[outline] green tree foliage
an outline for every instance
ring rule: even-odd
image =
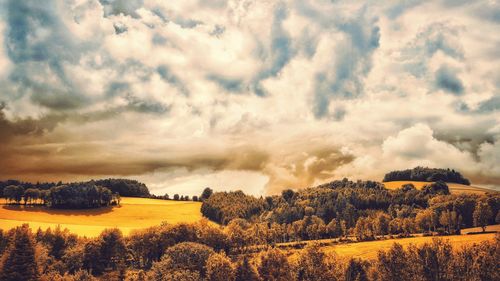
[[[466,185],[470,185],[470,181],[462,176],[460,173],[454,170],[446,169],[433,168],[421,167],[416,167],[412,169],[403,170],[399,171],[394,171],[387,173],[384,177],[383,182],[396,181],[424,181],[431,182],[440,181],[452,183],[457,183]]]
[[[352,258],[348,260],[345,271],[344,276],[344,280],[347,281],[368,281],[367,269],[369,265],[366,261],[363,261],[359,259]]]
[[[251,264],[250,259],[247,255],[244,255],[240,260],[237,265],[235,279],[237,281],[260,281],[259,276],[254,266]]]
[[[211,189],[212,188],[206,187],[203,191],[200,197],[201,202],[202,201],[204,201],[209,198],[211,198],[209,197],[213,194],[213,190]]]
[[[236,191],[234,192],[220,192],[212,194],[208,199],[204,200],[201,210],[204,216],[210,219],[223,224],[227,224],[232,220],[236,218],[250,219],[253,215],[259,215],[264,209],[264,200],[258,199],[252,196],[245,195],[242,191]]]
[[[207,280],[212,281],[235,281],[236,274],[235,267],[231,260],[223,253],[213,253],[208,259],[206,263],[206,274]]]
[[[153,264],[152,269],[153,274],[155,275],[157,279],[169,271],[183,270],[196,273],[203,278],[206,276],[206,263],[211,254],[215,253],[212,248],[201,244],[190,242],[184,242],[168,248],[160,261]]]
[[[112,193],[116,193],[121,196],[134,197],[149,197],[150,195],[149,189],[147,187],[144,183],[139,182],[135,180],[123,179],[105,179],[103,180],[96,180],[94,185],[105,187],[109,189]]]
[[[74,183],[70,183],[64,184],[61,182],[37,183],[35,184],[27,182],[23,182],[15,180],[0,181],[0,196],[4,195],[4,191],[7,186],[17,186],[22,188],[22,192],[21,197],[24,195],[24,191],[30,189],[30,188],[35,189],[42,191],[51,189],[53,187],[63,185],[93,185],[107,188],[113,193],[119,194],[121,196],[145,197],[149,197],[151,196],[147,187],[144,183],[139,182],[135,180],[121,179],[104,179],[102,180],[93,180],[86,182]]]
[[[271,248],[263,252],[259,255],[259,259],[257,269],[262,280],[266,280],[273,281],[285,281],[292,280],[293,276],[292,272],[292,268],[287,259],[286,255],[280,250],[275,248]]]
[[[485,232],[486,225],[487,225],[491,218],[493,213],[492,212],[491,208],[488,204],[484,202],[478,201],[476,205],[475,209],[473,213],[474,225],[482,228],[482,231]]]
[[[31,231],[27,225],[24,225],[15,229],[14,234],[13,241],[7,249],[3,256],[0,268],[0,280],[5,281],[18,281],[22,280],[31,281],[38,280],[39,276],[39,269],[36,258],[35,251],[35,243]]]
[[[424,186],[422,189],[423,193],[427,195],[428,194],[437,195],[435,194],[446,195],[450,194],[449,189],[446,183],[442,181],[438,181],[433,183],[432,183]]]
[[[23,199],[25,204],[42,204],[54,208],[69,208],[73,209],[78,208],[94,208],[111,205],[119,203],[119,194],[114,194],[108,189],[102,186],[98,186],[91,182],[88,183],[74,183],[66,185],[56,185],[47,190],[42,190],[35,188],[29,188],[25,190],[22,186],[16,186],[12,185],[6,186],[3,190],[3,194],[9,203],[14,203],[19,204]]]
[[[296,266],[296,274],[297,280],[310,281],[320,281],[339,280],[340,276],[338,276],[339,267],[339,263],[335,256],[325,254],[321,249],[318,244],[311,244],[301,251]]]

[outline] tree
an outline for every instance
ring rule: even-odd
[[[207,187],[203,190],[203,191],[200,197],[200,201],[204,201],[210,197],[213,193],[213,190],[211,188]]]
[[[351,258],[347,263],[347,265],[344,276],[344,280],[347,281],[368,281],[368,279],[366,269],[368,266],[368,264],[359,259],[355,259]]]
[[[336,219],[332,219],[326,226],[327,235],[330,237],[335,238],[340,237],[341,235],[341,228],[340,224]]]
[[[379,279],[380,280],[413,280],[406,270],[407,268],[407,256],[405,251],[402,246],[398,243],[394,243],[393,245],[387,252],[381,251],[378,252],[378,259],[375,265]]]
[[[179,194],[174,194],[173,200],[179,201],[180,197]]]
[[[260,281],[259,276],[255,268],[250,262],[250,258],[246,255],[242,257],[238,263],[236,273],[236,281]]]
[[[390,217],[386,214],[382,212],[379,212],[373,221],[373,228],[376,235],[383,235],[381,236],[388,234]]]
[[[286,189],[282,191],[282,197],[286,202],[291,203],[291,201],[293,198],[295,194],[295,192],[291,189]]]
[[[115,270],[120,269],[124,267],[127,253],[125,244],[123,238],[122,232],[119,229],[115,228],[113,229],[107,229],[103,231],[99,237],[100,249],[100,254],[101,262],[105,269],[111,270]]]
[[[215,253],[211,255],[208,259],[206,263],[206,272],[207,280],[212,281],[235,281],[235,269],[233,264],[229,258],[223,253]]]
[[[14,234],[14,239],[5,253],[3,258],[0,275],[0,280],[5,281],[18,281],[23,280],[27,281],[38,280],[39,276],[39,271],[35,253],[35,243],[33,240],[33,236],[27,224],[16,228]]]
[[[297,263],[297,279],[304,281],[314,281],[316,280],[321,281],[336,280],[336,274],[335,270],[337,266],[336,261],[333,257],[326,255],[321,249],[317,243],[309,245],[301,251]]]
[[[262,252],[259,256],[259,261],[257,269],[262,280],[277,281],[285,281],[292,280],[293,277],[290,265],[285,254],[280,250],[275,248],[271,248],[266,251]]]
[[[153,264],[152,271],[157,275],[161,275],[168,271],[185,270],[199,274],[202,278],[206,276],[206,263],[211,254],[215,253],[212,248],[201,244],[190,242],[183,242],[168,248],[160,261]]]
[[[485,232],[486,226],[492,216],[492,211],[490,205],[485,202],[478,201],[476,204],[473,214],[474,225],[482,228],[482,232]]]

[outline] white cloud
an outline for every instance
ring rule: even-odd
[[[246,0],[214,1],[136,1],[103,6],[98,0],[57,1],[45,7],[12,0],[2,4],[9,13],[0,17],[0,102],[6,102],[4,112],[10,121],[30,117],[34,119],[53,118],[58,125],[35,140],[28,134],[19,149],[25,151],[25,142],[43,147],[79,147],[84,142],[98,145],[107,156],[127,160],[147,160],[148,169],[129,177],[139,177],[159,190],[186,189],[193,194],[206,183],[215,187],[224,183],[254,192],[275,192],[287,186],[300,187],[343,176],[379,180],[387,170],[422,165],[455,168],[498,185],[499,110],[493,99],[487,110],[480,110],[483,103],[499,94],[498,24],[481,5],[494,11],[497,7],[487,1],[449,8],[445,2],[409,3],[403,6],[393,2],[265,1]],[[218,169],[214,159],[202,169],[163,168],[157,163],[178,158],[195,159],[200,153],[213,152],[218,157],[225,151],[235,151],[249,147],[267,156],[261,166],[252,170]],[[445,67],[463,89],[458,96],[438,87],[436,74]],[[82,155],[75,150],[66,158],[79,157],[98,166],[101,159],[94,154]],[[22,5],[29,5],[26,14],[13,13]],[[240,186],[233,178],[245,178]],[[52,21],[37,21],[42,15]],[[77,174],[83,178],[95,175]]]

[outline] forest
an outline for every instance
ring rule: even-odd
[[[464,194],[450,194],[446,183],[438,181],[418,190],[411,183],[394,190],[388,190],[380,183],[369,181],[352,181],[344,179],[314,187],[294,191],[290,189],[284,191],[279,195],[257,198],[245,194],[241,191],[231,192],[216,192],[203,201],[201,212],[205,217],[232,228],[236,223],[242,228],[255,232],[255,239],[262,239],[272,243],[341,237],[351,233],[359,240],[375,240],[378,236],[389,235],[408,236],[416,232],[422,232],[428,235],[437,234],[458,234],[462,228],[477,226],[483,227],[490,224],[500,223],[500,195],[496,192],[482,195]],[[266,233],[274,233],[270,237],[266,237]]]
[[[450,183],[455,183],[467,185],[470,185],[470,181],[468,179],[464,178],[462,174],[452,169],[431,168],[425,167],[414,167],[416,168],[397,171],[392,171],[388,173],[384,177],[383,182],[396,181],[422,181],[429,182],[442,181]]]

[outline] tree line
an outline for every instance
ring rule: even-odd
[[[136,232],[125,238],[118,229],[109,229],[102,232],[100,236],[91,239],[80,238],[61,228],[33,231],[26,224],[6,232],[0,230],[0,280],[10,281],[25,280],[31,281],[122,280],[130,281],[161,280],[209,280],[213,281],[310,280],[382,281],[411,280],[500,280],[500,235],[496,235],[495,239],[472,245],[466,248],[455,248],[448,242],[438,239],[426,244],[404,248],[396,243],[386,251],[380,250],[375,259],[341,258],[333,252],[326,252],[316,243],[309,244],[292,258],[283,250],[269,246],[254,254],[234,253],[235,234],[228,228],[223,229],[203,222],[193,224],[163,225]]]
[[[397,171],[392,171],[388,173],[384,176],[383,182],[396,181],[424,181],[429,182],[442,181],[450,183],[457,183],[466,185],[470,185],[470,181],[464,177],[461,173],[452,169],[431,168],[425,167],[414,167],[416,168]]]
[[[106,187],[98,186],[90,182],[84,183],[77,183],[65,184],[53,186],[47,190],[42,190],[35,188],[28,188],[26,189],[22,186],[10,185],[3,188],[3,195],[8,204],[41,205],[53,208],[68,208],[72,209],[85,208],[95,208],[113,205],[119,205],[120,201],[120,194],[114,193]]]
[[[92,180],[85,182],[76,183],[50,182],[42,183],[38,182],[36,183],[24,182],[17,180],[12,180],[0,181],[0,196],[2,196],[4,189],[8,186],[17,186],[22,188],[23,192],[29,189],[37,189],[41,191],[46,190],[50,190],[52,187],[64,185],[69,186],[76,185],[93,185],[103,187],[109,189],[112,193],[116,193],[121,196],[144,197],[150,197],[150,193],[149,190],[145,184],[135,180],[123,179],[103,179],[101,180]]]

